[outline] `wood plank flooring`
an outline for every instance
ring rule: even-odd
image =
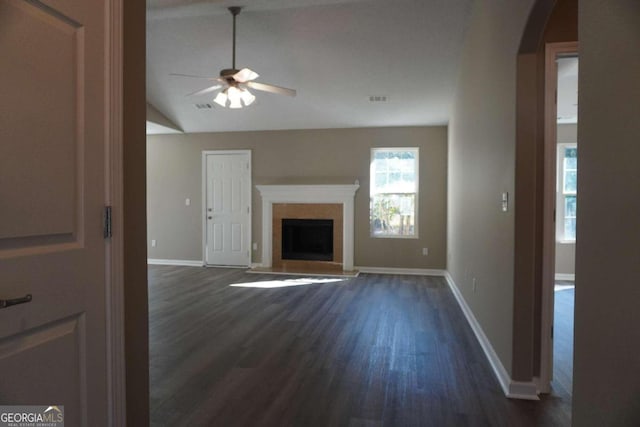
[[[235,269],[210,269],[195,267],[149,266],[151,417],[153,426],[522,426],[562,426],[570,424],[568,400],[549,395],[540,402],[514,401],[505,398],[480,347],[445,282],[439,277],[362,274],[358,277],[333,282],[305,284],[289,276],[258,275]],[[229,286],[257,282],[262,286],[290,286],[267,288]]]
[[[560,285],[566,287],[555,290],[554,295],[554,327],[553,354],[554,358],[552,386],[556,394],[566,396],[569,400],[572,393],[573,359],[574,302],[575,298],[575,288],[567,286],[572,286],[574,282],[557,282],[556,285]]]

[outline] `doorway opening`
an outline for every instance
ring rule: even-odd
[[[572,397],[573,360],[573,328],[575,293],[575,259],[577,206],[578,130],[578,74],[579,64],[577,43],[553,43],[547,45],[545,59],[545,158],[543,274],[542,337],[541,383],[547,392]]]

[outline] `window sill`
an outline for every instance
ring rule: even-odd
[[[370,235],[371,238],[376,239],[419,239],[419,236],[407,236],[389,235]]]

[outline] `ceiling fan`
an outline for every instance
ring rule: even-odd
[[[222,89],[214,99],[214,102],[223,107],[228,107],[232,109],[236,109],[251,105],[255,101],[255,97],[249,90],[249,88],[261,91],[269,92],[282,95],[295,96],[296,92],[295,90],[254,81],[260,76],[249,68],[236,69],[236,17],[241,12],[242,7],[233,6],[228,8],[233,17],[233,35],[232,68],[221,70],[218,77],[212,77],[183,74],[170,74],[174,76],[187,77],[204,79],[217,82],[213,85],[186,95],[189,96],[198,96],[213,92],[217,90]]]

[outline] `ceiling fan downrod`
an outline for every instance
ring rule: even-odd
[[[233,6],[228,8],[233,17],[233,31],[232,54],[232,69],[236,71],[236,18],[242,9],[242,7],[237,6]]]

